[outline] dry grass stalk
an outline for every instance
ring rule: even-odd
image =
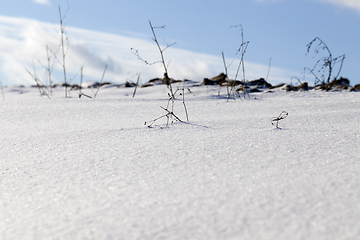
[[[49,95],[46,90],[46,87],[44,85],[36,75],[35,73],[31,73],[28,69],[25,68],[28,73],[30,74],[33,79],[34,79],[39,91],[40,95],[42,96],[46,95],[49,99],[51,99]]]
[[[304,75],[306,74],[306,70],[310,70],[309,71],[315,78],[315,85],[319,83],[320,83],[326,87],[326,91],[330,90],[331,77],[334,69],[334,67],[337,63],[341,63],[337,74],[334,79],[337,79],[342,69],[343,63],[345,58],[345,54],[339,56],[335,58],[334,59],[330,50],[326,44],[319,37],[315,37],[308,45],[307,43],[307,53],[309,53],[314,43],[318,41],[319,43],[314,50],[316,56],[321,50],[325,50],[327,52],[327,56],[323,57],[320,58],[315,64],[312,69],[311,69],[307,67],[304,68]],[[320,77],[315,73],[318,72],[322,72],[322,76]],[[325,72],[327,68],[327,75]]]
[[[228,75],[228,66],[226,64],[225,55],[224,57],[224,53],[222,50],[222,56],[225,72],[226,78]],[[228,83],[227,86],[227,95],[229,100],[230,92],[229,87],[230,87]]]
[[[139,73],[138,76],[137,81],[135,85],[134,91],[132,97],[135,97],[136,91],[139,84],[139,80],[140,80],[141,73]]]
[[[63,69],[64,82],[65,86],[65,97],[67,97],[67,88],[68,86],[67,81],[66,62],[66,57],[69,47],[68,43],[68,39],[66,35],[65,28],[63,21],[66,16],[66,14],[69,9],[69,6],[64,15],[63,16],[61,12],[61,8],[59,5],[60,28],[61,49],[62,53],[62,60],[61,64]],[[65,45],[64,36],[66,39],[67,46],[65,50]]]
[[[49,54],[49,48],[47,44],[46,46],[47,62],[48,64],[46,70],[47,70],[47,74],[49,83],[49,87],[50,95],[52,95],[52,86],[53,84],[51,74],[52,74],[52,70],[53,64],[51,64],[51,58]]]
[[[183,82],[182,94],[183,98],[183,105],[185,110],[187,121],[189,121],[187,109],[185,102],[185,79]],[[190,89],[189,91],[191,92]]]
[[[107,67],[107,65],[106,65],[102,76],[101,80],[99,84],[96,92],[94,96],[95,99],[97,95],[99,90],[102,85],[103,78],[104,78]]]
[[[279,121],[284,119],[288,116],[288,112],[284,111],[283,112],[282,111],[278,117],[274,117],[271,122],[273,126],[274,124],[275,126],[274,122],[276,122],[276,126],[277,130],[279,128],[278,123],[279,125]]]
[[[92,98],[92,97],[84,93],[82,93],[82,88],[83,74],[83,66],[82,66],[80,71],[81,71],[80,83],[79,88],[79,98],[81,98],[83,96],[90,98]]]
[[[142,58],[137,50],[131,48],[131,50],[138,58],[140,60],[147,64],[151,65],[157,63],[162,63],[164,70],[164,74],[163,83],[166,84],[169,91],[168,94],[169,99],[166,108],[160,107],[168,113],[161,116],[150,121],[144,124],[150,127],[157,121],[162,118],[166,117],[167,121],[166,126],[168,126],[169,122],[173,123],[174,121],[178,121],[183,122],[174,112],[174,108],[175,102],[178,97],[182,96],[183,100],[183,104],[186,115],[188,121],[188,114],[185,102],[184,92],[185,84],[185,79],[184,82],[184,86],[181,90],[181,87],[174,91],[171,80],[168,73],[168,66],[165,61],[164,55],[164,51],[175,44],[177,42],[170,44],[166,44],[166,47],[162,48],[159,43],[155,31],[156,28],[164,28],[167,26],[155,27],[152,24],[150,20],[149,23],[153,35],[153,39],[156,44],[158,49],[160,53],[161,60],[156,62],[150,63]]]
[[[242,71],[242,76],[243,74],[242,81],[245,86],[246,77],[245,79],[245,69],[244,56],[247,50],[247,49],[249,42],[249,41],[244,42],[243,28],[241,24],[240,25],[234,26],[231,27],[240,27],[241,29],[241,44],[236,54],[241,53],[241,58],[235,75],[235,79],[232,82],[230,86],[230,91],[228,91],[227,102],[230,98],[230,97],[232,93],[234,97],[234,101],[236,98],[236,93],[235,89],[237,80],[237,78],[239,74],[240,68]],[[249,94],[245,87],[243,88],[244,94],[244,99],[246,95],[247,94],[249,98],[250,98]]]
[[[261,98],[262,100],[263,95],[265,90],[266,84],[268,81],[268,77],[270,72],[271,64],[271,59],[270,57],[269,62],[268,70],[267,74],[263,89],[261,96],[260,100]]]
[[[2,83],[0,80],[1,91],[2,90],[3,101],[5,101],[4,93]]]

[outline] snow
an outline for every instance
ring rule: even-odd
[[[77,97],[78,92],[71,92],[69,98],[64,98],[64,88],[55,88],[52,98],[40,97],[37,88],[4,88],[5,101],[0,101],[1,148],[0,153],[0,239],[355,239],[360,236],[360,93],[347,91],[329,92],[320,91],[298,92],[276,91],[272,93],[252,93],[250,99],[225,101],[226,88],[214,86],[191,87],[185,96],[190,122],[177,122],[165,128],[166,118],[160,120],[150,129],[143,124],[166,113],[159,106],[167,106],[167,86],[158,85],[153,87],[138,89],[136,96],[132,98],[133,88],[102,88],[95,99]],[[287,118],[279,122],[279,130],[271,124],[271,120],[283,111],[290,113]],[[185,121],[182,103],[178,101],[174,112]],[[92,92],[86,88],[86,93],[93,96]]]

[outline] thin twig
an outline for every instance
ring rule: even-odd
[[[269,62],[268,70],[267,74],[263,89],[262,94],[260,99],[262,99],[265,89],[266,83],[267,83],[270,70],[271,64],[271,59],[270,57]]]
[[[107,67],[107,66],[106,64],[104,71],[100,82],[96,92],[94,96],[95,99],[100,88],[105,74]]]
[[[307,47],[307,53],[309,53],[312,46],[313,46],[314,42],[319,41],[319,45],[314,48],[315,55],[319,53],[321,49],[322,50],[326,50],[328,52],[328,56],[320,58],[315,64],[312,70],[308,68],[315,77],[316,79],[317,80],[326,86],[326,90],[327,92],[330,88],[330,82],[334,66],[337,62],[341,62],[341,64],[338,72],[335,78],[336,79],[339,75],[342,69],[344,58],[345,60],[345,54],[342,55],[336,58],[333,58],[330,50],[323,40],[322,41],[319,37],[315,37],[311,42],[306,45]],[[327,67],[328,69],[328,73],[326,81],[325,79],[321,81],[314,72],[318,65],[322,60],[323,63],[320,68],[319,73],[322,69],[324,72]],[[316,85],[317,81],[315,81]]]
[[[235,78],[232,84],[231,85],[230,92],[228,95],[228,100],[232,92],[234,95],[234,100],[236,99],[234,91],[235,86],[236,82],[240,69],[242,69],[243,76],[242,80],[244,85],[245,86],[246,86],[245,81],[245,69],[244,56],[247,50],[247,49],[249,42],[249,41],[244,42],[244,39],[243,28],[241,24],[240,25],[232,26],[229,27],[240,27],[241,37],[241,44],[238,50],[237,49],[237,53],[241,52],[241,57],[235,76]],[[249,98],[250,98],[249,94],[245,87],[244,88],[244,98],[245,98],[247,92]]]
[[[154,27],[150,20],[149,23],[153,35],[153,39],[156,44],[160,54],[161,61],[150,63],[142,58],[139,53],[136,49],[131,48],[132,53],[136,55],[138,59],[149,65],[160,62],[162,63],[164,70],[164,74],[163,83],[166,84],[169,91],[168,94],[169,97],[166,108],[162,107],[161,108],[168,112],[168,113],[157,118],[149,122],[145,122],[146,126],[150,127],[158,120],[166,116],[167,120],[166,126],[168,126],[170,120],[173,121],[173,119],[182,122],[174,113],[174,108],[175,102],[179,96],[176,96],[176,94],[183,95],[183,104],[185,111],[187,119],[188,121],[188,114],[185,102],[184,92],[184,88],[182,89],[182,93],[178,93],[179,89],[174,91],[168,72],[169,62],[167,65],[164,56],[164,51],[176,43],[169,44],[164,40],[166,47],[162,48],[159,43],[154,28],[165,28],[165,26],[158,27]],[[136,88],[135,88],[133,96],[135,96]],[[138,80],[139,81],[140,76],[139,74]]]
[[[185,89],[184,91],[185,87],[185,81],[184,79],[184,84],[182,90],[183,101],[183,105],[185,110],[187,121],[189,121],[187,109],[185,102]]]
[[[140,80],[141,73],[139,73],[138,76],[134,91],[132,97],[135,97],[136,92],[139,82],[139,78]]]
[[[171,112],[166,108],[164,108],[160,106],[162,109],[168,112],[168,114],[174,116],[174,118],[180,122],[182,122],[182,120],[177,117],[173,112],[172,110]]]
[[[278,126],[279,121],[284,119],[288,116],[288,112],[284,111],[283,112],[282,111],[278,117],[274,117],[271,122],[273,126],[274,124],[275,121],[276,123],[276,128],[280,128]]]
[[[49,99],[51,99],[50,97],[44,89],[43,90],[44,86],[43,83],[40,81],[36,75],[36,74],[31,73],[28,69],[25,68],[25,69],[32,77],[35,81],[37,86],[40,93],[40,96],[46,95]]]
[[[52,94],[52,79],[51,75],[52,71],[51,63],[51,59],[49,55],[49,48],[47,44],[46,46],[47,62],[48,62],[47,71],[49,83],[49,89],[51,96]]]
[[[64,17],[61,13],[61,8],[59,5],[60,26],[61,34],[61,40],[62,58],[62,65],[64,78],[65,90],[65,97],[67,97],[67,85],[66,68],[66,55],[67,51],[65,49],[64,43],[65,27],[63,24],[63,19],[66,15],[66,10]],[[67,41],[67,38],[66,39]],[[67,49],[68,51],[68,48]]]
[[[291,83],[292,81],[293,77],[294,78],[297,80],[298,80],[300,86],[302,83],[301,81],[298,77],[294,76],[291,78]]]
[[[137,56],[137,58],[143,62],[148,65],[152,65],[154,64],[161,63],[161,61],[158,61],[150,63],[146,60],[143,59],[140,55],[138,51],[139,50],[137,50],[133,48],[130,49],[133,54]]]
[[[4,93],[2,83],[0,80],[1,91],[2,90],[3,101],[5,101]]]
[[[227,68],[225,58],[223,50],[222,52],[222,57],[225,70],[225,72],[226,78],[228,75],[228,70]],[[229,82],[228,80],[227,87],[227,96],[228,96],[227,100],[228,100],[230,96],[229,86]]]

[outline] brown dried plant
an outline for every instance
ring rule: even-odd
[[[279,129],[279,121],[284,119],[288,116],[288,112],[284,111],[283,112],[282,111],[278,117],[273,117],[272,122],[271,120],[272,125],[275,125],[275,121],[276,123],[276,128]]]
[[[326,52],[327,56],[322,57],[316,61],[315,65],[311,68],[305,67],[304,70],[304,77],[307,70],[315,77],[315,85],[320,83],[320,84],[324,85],[326,90],[330,90],[330,83],[332,75],[334,70],[334,66],[338,63],[340,63],[340,66],[338,70],[337,74],[334,79],[337,79],[341,71],[345,57],[345,54],[339,56],[334,59],[330,50],[326,44],[319,37],[315,37],[311,42],[307,44],[307,53],[309,53],[315,42],[320,42],[314,49],[315,55],[319,54],[323,50]],[[321,76],[318,75],[320,72]]]
[[[158,63],[162,63],[164,70],[164,74],[163,83],[166,84],[169,91],[168,94],[168,102],[166,108],[161,107],[166,113],[159,117],[145,123],[146,126],[151,127],[157,121],[165,117],[167,118],[166,127],[169,123],[173,123],[175,121],[183,122],[174,112],[174,108],[176,100],[181,97],[183,101],[184,110],[185,112],[187,121],[189,120],[186,106],[185,101],[184,91],[185,85],[185,79],[184,84],[182,88],[178,87],[175,91],[172,85],[172,82],[169,76],[168,71],[168,66],[165,61],[164,51],[175,44],[177,42],[170,44],[166,43],[166,47],[161,47],[156,36],[155,29],[159,28],[163,29],[167,26],[155,27],[152,24],[150,20],[149,23],[153,35],[153,39],[156,44],[160,54],[161,59],[162,60],[150,63],[142,58],[137,50],[131,47],[131,51],[137,56],[139,60],[143,61],[146,65],[152,65]]]

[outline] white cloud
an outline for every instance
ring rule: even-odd
[[[50,5],[50,4],[49,0],[32,0],[36,3],[46,5]]]
[[[141,72],[141,78],[143,82],[153,78],[163,76],[163,69],[161,64],[147,65],[138,59],[130,50],[132,48],[137,49],[142,58],[150,62],[159,61],[160,56],[155,44],[149,36],[149,41],[138,38],[81,29],[71,27],[67,27],[69,42],[69,50],[65,60],[69,79],[74,77],[84,63],[84,81],[100,80],[106,63],[108,67],[104,81],[123,82],[130,80],[136,81],[135,73]],[[45,79],[45,69],[40,65],[47,65],[46,44],[54,51],[58,50],[59,42],[59,26],[29,19],[15,18],[0,16],[0,77],[3,81],[3,85],[28,84],[35,83],[25,69],[33,70],[33,58],[36,72],[40,78]],[[189,79],[201,82],[205,77],[210,78],[224,71],[222,57],[198,53],[173,47],[165,50],[165,57],[167,62],[171,60],[169,67],[169,76],[178,79]],[[254,63],[246,62],[246,77],[250,80],[266,76],[268,66]],[[269,79],[271,83],[288,82],[290,77],[296,74],[280,68],[272,67]],[[58,82],[62,81],[61,65],[55,60],[53,78]],[[229,77],[235,76],[236,60],[229,70]],[[73,81],[79,83],[79,77]],[[228,58],[228,62],[233,61]]]
[[[337,6],[349,8],[358,11],[360,14],[360,1],[358,0],[317,0],[319,1],[326,2],[334,5]]]

